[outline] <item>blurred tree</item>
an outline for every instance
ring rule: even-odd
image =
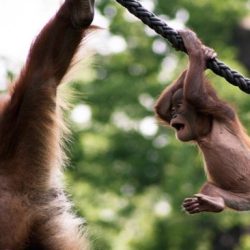
[[[94,68],[85,70],[85,81],[74,81],[73,88],[79,95],[74,99],[75,109],[67,114],[73,128],[71,149],[69,153],[72,167],[68,169],[67,181],[78,213],[86,218],[89,226],[89,232],[94,250],[167,250],[250,249],[248,213],[236,213],[228,211],[222,214],[204,214],[189,216],[183,213],[180,206],[185,197],[197,192],[205,179],[200,156],[193,145],[183,145],[175,139],[172,131],[157,125],[153,111],[154,102],[166,84],[170,84],[184,68],[187,62],[185,55],[170,48],[166,42],[138,21],[114,1],[98,0],[97,5],[99,11],[110,23],[109,31],[99,41],[99,51]],[[142,1],[175,28],[187,26],[193,29],[207,45],[215,48],[222,60],[243,73],[247,73],[240,62],[236,60],[237,48],[232,42],[235,29],[249,10],[249,0],[231,0],[225,1],[209,0],[191,1],[187,0],[153,1]],[[245,124],[250,126],[250,97],[226,83],[218,77],[209,73],[209,76],[222,96],[236,105]]]

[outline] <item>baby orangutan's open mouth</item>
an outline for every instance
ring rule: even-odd
[[[182,130],[183,128],[184,130],[185,124],[177,121],[171,121],[171,124],[170,125],[178,131]]]

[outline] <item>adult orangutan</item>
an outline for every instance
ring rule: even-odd
[[[31,48],[25,65],[19,77],[7,95],[0,97],[0,137],[1,141],[0,150],[0,249],[5,250],[78,250],[85,249],[86,245],[84,238],[81,234],[81,220],[75,217],[70,210],[71,206],[64,193],[60,179],[61,171],[64,158],[61,147],[62,134],[59,105],[57,99],[57,88],[68,69],[81,41],[92,28],[90,25],[94,16],[94,0],[66,0],[58,12],[44,28],[35,40]]]

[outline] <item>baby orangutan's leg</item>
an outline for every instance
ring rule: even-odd
[[[202,212],[219,212],[223,211],[225,207],[227,207],[239,211],[243,211],[250,210],[250,192],[234,192],[227,190],[222,189],[218,187],[211,183],[205,183],[200,192],[201,193],[196,194],[192,197],[185,199],[183,203],[183,207],[188,213],[192,214]]]

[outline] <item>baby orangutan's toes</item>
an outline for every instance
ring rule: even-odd
[[[190,198],[186,198],[183,203],[182,206],[185,211],[190,214],[198,213],[200,212],[199,209],[199,199],[196,197],[192,197]]]

